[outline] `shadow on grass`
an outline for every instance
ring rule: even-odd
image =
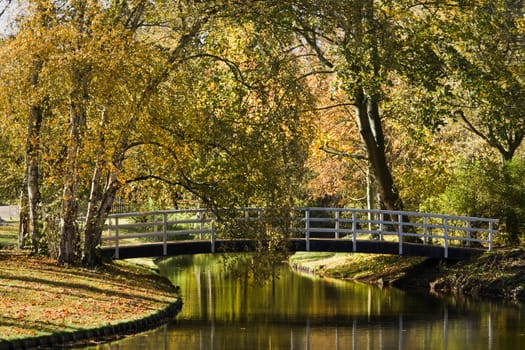
[[[22,324],[20,319],[11,318],[3,316],[5,317],[0,317],[0,327],[7,327],[15,329],[19,328],[24,330],[26,332],[23,334],[19,334],[19,338],[30,336],[48,335],[58,331],[62,332],[64,331],[69,332],[78,330],[83,328],[77,327],[68,326],[61,324],[55,324],[50,322],[40,321],[31,321],[25,320]],[[12,339],[17,338],[14,333]]]
[[[0,274],[0,279],[42,284],[61,288],[74,289],[97,294],[114,296],[125,299],[136,299],[138,298],[142,300],[156,302],[165,302],[165,301],[155,298],[148,297],[144,296],[138,296],[134,294],[120,291],[120,292],[112,290],[103,289],[98,287],[77,283],[65,282],[57,281],[46,279],[33,277],[17,276],[9,276]],[[45,289],[33,288],[33,290],[41,291],[45,291]],[[23,287],[28,288],[27,285]]]

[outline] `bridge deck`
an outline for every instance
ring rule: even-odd
[[[146,257],[154,257],[210,253],[214,251],[218,253],[230,253],[255,251],[255,241],[246,239],[247,240],[216,240],[214,250],[209,240],[192,240],[167,242],[165,248],[163,243],[154,243],[120,246],[118,250],[118,259]],[[330,252],[352,252],[399,255],[399,243],[395,242],[368,240],[357,240],[354,248],[354,242],[350,240],[334,239],[309,239],[309,251],[306,239],[290,239],[288,246],[289,252],[307,251]],[[448,247],[448,257],[445,253],[445,247],[426,244],[410,243],[403,243],[403,256],[424,256],[429,258],[459,260],[482,254],[486,250],[466,247]],[[102,254],[106,259],[116,259],[116,247],[103,247]]]

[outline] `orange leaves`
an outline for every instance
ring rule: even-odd
[[[45,259],[21,257],[14,256],[10,259],[2,260],[3,269],[0,273],[0,338],[10,338],[22,335],[82,328],[98,327],[108,324],[139,318],[166,305],[174,300],[174,294],[169,293],[170,285],[165,282],[152,277],[148,272],[123,264],[111,266],[99,272],[73,268],[60,268],[51,264]]]

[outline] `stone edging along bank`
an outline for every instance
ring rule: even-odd
[[[44,349],[50,349],[58,347],[72,347],[73,345],[88,344],[89,341],[108,341],[113,340],[120,336],[130,335],[155,328],[163,324],[177,315],[180,311],[182,307],[183,302],[179,299],[156,313],[141,319],[105,326],[98,328],[74,331],[75,332],[65,332],[35,337],[18,339],[10,341],[4,340],[0,341],[0,350]]]

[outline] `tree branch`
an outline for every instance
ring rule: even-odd
[[[361,160],[369,160],[367,159],[369,158],[364,155],[360,154],[350,153],[334,149],[327,146],[321,146],[319,149],[329,154],[334,155],[341,157],[352,158],[352,159]]]

